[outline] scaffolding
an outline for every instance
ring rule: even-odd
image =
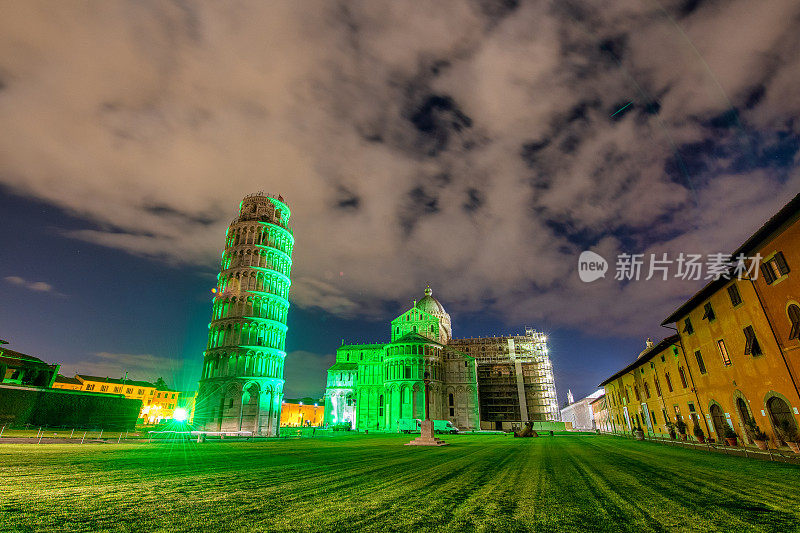
[[[449,346],[476,358],[481,424],[487,429],[505,429],[530,421],[556,421],[560,419],[552,366],[547,347],[547,338],[545,334],[526,327],[524,335],[481,337],[450,340]]]

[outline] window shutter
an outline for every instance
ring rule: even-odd
[[[755,338],[754,332],[751,326],[747,326],[747,327],[743,329],[746,339],[746,345],[744,353],[746,355],[750,355],[753,350],[753,346]]]
[[[774,257],[776,264],[781,275],[789,274],[789,268],[784,256],[783,256],[782,252],[777,252]]]
[[[760,268],[763,276],[767,285],[772,284],[775,280],[774,274],[768,264],[769,263],[765,263],[760,266]]]
[[[787,312],[792,325],[789,336],[789,340],[796,339],[800,339],[800,308],[796,305],[790,305]]]

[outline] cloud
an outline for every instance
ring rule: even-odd
[[[317,354],[305,351],[295,351],[287,353],[284,365],[284,378],[286,382],[284,396],[288,398],[297,398],[309,396],[319,397],[323,395],[326,384],[327,374],[319,369],[330,367],[335,361],[335,354]]]
[[[66,296],[54,290],[53,286],[45,282],[40,281],[36,282],[30,282],[19,276],[8,276],[3,279],[12,284],[24,287],[35,292],[46,292],[54,294],[58,296]]]
[[[15,3],[0,23],[0,109],[6,126],[0,134],[0,183],[20,194],[55,204],[86,220],[86,227],[67,236],[178,264],[213,270],[240,197],[257,189],[281,193],[290,202],[295,238],[292,303],[350,317],[378,313],[386,302],[409,301],[429,282],[450,311],[483,309],[511,320],[542,320],[595,332],[644,334],[698,285],[685,283],[581,285],[574,270],[580,251],[590,248],[608,255],[678,249],[700,253],[732,249],[798,190],[797,159],[800,148],[800,101],[795,90],[800,73],[797,2],[776,0],[753,10],[751,2],[606,2],[602,8],[576,2],[382,2],[241,2],[235,5],[110,2],[84,9],[43,2]]]
[[[124,377],[126,372],[129,379],[153,382],[162,376],[170,387],[182,387],[185,371],[184,360],[150,354],[135,354],[98,352],[83,360],[62,365],[60,373],[67,375],[82,374],[104,377],[119,378]]]

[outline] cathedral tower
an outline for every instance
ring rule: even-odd
[[[244,198],[240,205],[239,215],[228,227],[213,305],[208,341],[198,392],[195,423],[198,429],[208,431],[250,431],[258,435],[274,436],[278,434],[284,382],[283,375],[285,352],[286,323],[289,304],[291,258],[294,238],[288,226],[290,211],[281,196],[254,193]]]

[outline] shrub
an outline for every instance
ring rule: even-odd
[[[781,439],[787,442],[800,442],[800,435],[795,425],[789,420],[784,419],[778,423],[777,430],[780,435]]]
[[[767,434],[762,431],[757,424],[753,420],[749,420],[745,426],[745,430],[748,435],[752,440],[756,441],[765,441],[769,440]]]
[[[702,439],[706,437],[702,428],[699,424],[695,423],[693,426],[693,435],[699,439]]]
[[[683,420],[679,418],[676,422],[675,426],[680,434],[685,435],[686,433],[687,425]]]
[[[724,438],[738,438],[738,436],[730,425],[726,424],[725,423],[724,434]]]

